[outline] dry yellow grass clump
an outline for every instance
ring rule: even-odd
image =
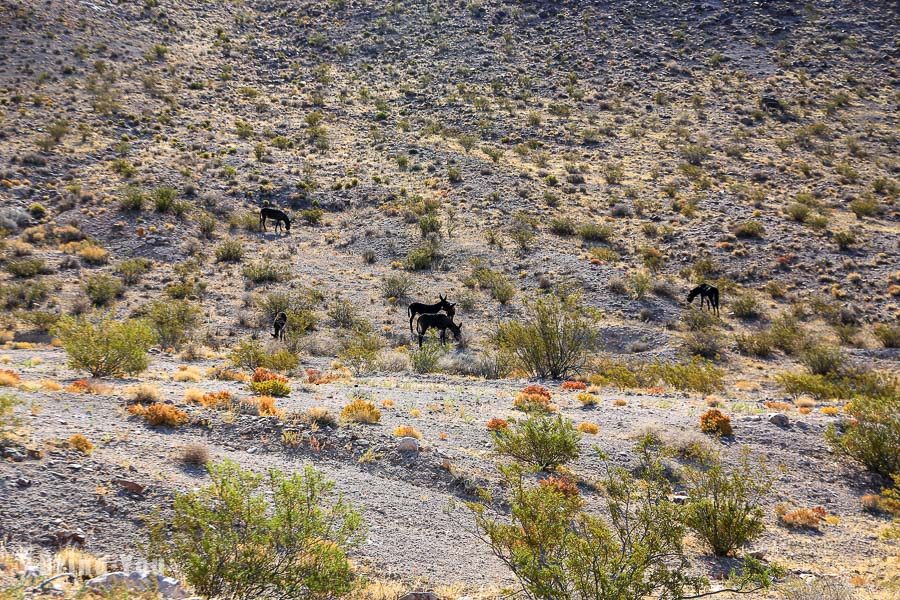
[[[198,367],[190,365],[180,365],[172,378],[175,382],[197,382],[202,381],[204,377],[203,374]]]
[[[54,557],[54,562],[58,571],[65,571],[92,578],[98,576],[107,572],[107,565],[106,561],[91,554],[76,548],[68,547],[60,550]]]
[[[250,399],[249,401],[254,405],[259,416],[270,416],[281,417],[284,412],[277,407],[275,398],[271,396],[259,396]]]
[[[161,393],[158,387],[152,384],[146,383],[142,383],[129,389],[129,400],[134,403],[145,404],[149,404],[161,401]]]
[[[91,454],[94,446],[83,434],[73,434],[68,440],[69,446],[81,453],[87,455]]]
[[[13,371],[5,369],[0,369],[0,386],[14,386],[18,385],[22,381],[19,375]]]
[[[396,437],[412,437],[421,440],[423,435],[415,428],[411,426],[407,425],[401,425],[394,428],[393,435]]]
[[[56,381],[50,380],[43,380],[40,382],[40,386],[43,391],[50,392],[56,392],[62,390],[62,385]]]
[[[581,392],[576,397],[579,402],[584,406],[594,406],[599,403],[600,398],[596,395],[592,393],[588,392]]]
[[[356,398],[342,408],[341,415],[341,420],[347,422],[354,422],[370,424],[379,423],[381,415],[380,411],[372,401],[361,398]]]
[[[196,466],[201,466],[205,465],[209,462],[210,458],[209,450],[205,445],[197,443],[191,443],[184,446],[181,450],[180,460],[184,464]]]
[[[578,424],[577,428],[580,432],[592,435],[596,435],[599,431],[599,427],[597,424],[589,422],[582,422]]]

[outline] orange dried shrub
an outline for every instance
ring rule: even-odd
[[[14,386],[18,385],[21,381],[21,377],[15,372],[7,369],[0,369],[0,386]]]
[[[278,408],[274,397],[268,396],[260,396],[251,399],[256,408],[257,412],[259,416],[269,416],[280,417],[283,415],[283,411]]]
[[[206,408],[217,409],[221,408],[228,409],[232,406],[233,400],[232,394],[226,390],[210,392],[205,393],[199,398],[199,403]]]
[[[551,395],[548,389],[535,383],[522,389],[516,396],[513,402],[514,408],[527,412],[555,412],[557,407],[550,402]]]
[[[776,511],[779,515],[780,521],[787,526],[791,528],[804,529],[813,529],[818,530],[828,516],[826,510],[822,507],[816,507],[814,508],[799,508],[792,510],[786,510]]]
[[[599,431],[599,427],[596,423],[588,422],[582,422],[577,425],[577,429],[581,432],[591,435],[596,435]]]
[[[576,483],[568,477],[552,475],[541,480],[539,485],[545,488],[550,488],[566,496],[579,496],[579,491]]]
[[[412,437],[418,440],[422,440],[422,434],[415,428],[411,426],[407,425],[401,425],[396,427],[393,431],[393,435],[396,437]]]
[[[579,381],[565,381],[561,386],[563,390],[571,391],[580,390],[585,390],[587,386],[585,382]]]
[[[155,403],[147,407],[137,404],[132,405],[128,407],[128,412],[134,415],[141,416],[152,426],[171,426],[173,427],[181,425],[188,421],[188,417],[187,413],[170,404],[159,403]]]
[[[75,450],[85,455],[91,454],[94,446],[83,434],[74,434],[68,439],[69,446]]]
[[[710,434],[714,434],[720,436],[729,436],[733,434],[733,430],[730,421],[729,417],[717,409],[710,409],[701,415],[700,420],[700,429],[703,433]]]
[[[251,379],[252,383],[258,383],[270,381],[279,381],[283,383],[287,383],[289,378],[262,367],[258,367],[254,372]]]
[[[340,379],[342,375],[331,372],[324,374],[318,369],[306,369],[307,383],[317,385],[321,385],[331,383]]]
[[[505,419],[495,417],[489,420],[486,425],[487,429],[491,431],[497,431],[505,429],[510,425]]]
[[[763,404],[769,409],[781,412],[791,410],[793,407],[793,405],[789,403],[778,401],[767,401]]]

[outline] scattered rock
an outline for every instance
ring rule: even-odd
[[[419,443],[417,439],[413,437],[401,437],[397,443],[397,451],[403,452],[418,453],[420,449]]]
[[[141,495],[147,490],[147,486],[129,480],[118,478],[113,480],[113,483],[119,486],[127,491],[136,494]]]
[[[790,426],[790,420],[785,414],[781,413],[771,413],[767,417],[768,422],[779,427],[785,428]]]
[[[686,503],[688,499],[688,495],[682,492],[677,492],[668,496],[668,500],[676,504],[682,504]]]
[[[91,590],[108,590],[114,588],[124,588],[130,591],[158,590],[161,597],[171,599],[186,599],[191,595],[183,589],[178,581],[172,578],[146,572],[136,572],[127,573],[120,571],[105,574],[87,581],[85,585]]]
[[[436,594],[432,592],[411,592],[402,596],[399,600],[440,600],[440,597]]]

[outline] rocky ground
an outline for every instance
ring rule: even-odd
[[[19,443],[0,464],[0,530],[8,547],[52,548],[84,538],[85,549],[108,557],[139,555],[142,516],[205,480],[202,470],[182,467],[182,448],[193,441],[249,467],[294,469],[308,460],[327,473],[366,516],[370,534],[355,558],[383,577],[491,591],[510,582],[509,572],[470,536],[467,511],[446,509],[478,488],[500,486],[486,421],[508,415],[524,374],[488,380],[483,366],[497,322],[522,317],[528,301],[552,289],[577,290],[599,336],[584,378],[604,359],[677,361],[701,352],[726,373],[715,399],[663,387],[628,391],[602,386],[599,406],[586,410],[555,381],[547,384],[566,417],[599,425],[573,469],[586,487],[597,474],[596,444],[626,464],[634,436],[652,426],[682,445],[697,438],[697,416],[715,402],[734,419],[735,439],[702,439],[733,462],[746,445],[777,471],[776,491],[767,501],[767,532],[756,548],[796,572],[837,575],[865,597],[886,598],[897,592],[897,544],[881,535],[889,522],[863,511],[858,498],[884,484],[830,450],[822,434],[842,402],[786,395],[776,375],[799,368],[797,358],[778,349],[760,358],[741,349],[742,336],[769,331],[781,314],[798,314],[810,336],[842,348],[850,363],[896,373],[898,353],[880,338],[879,327],[897,327],[900,282],[897,213],[897,5],[891,2],[619,2],[151,0],[0,1],[0,299],[4,368],[19,376]],[[380,425],[319,429],[289,420],[210,411],[184,401],[188,387],[248,394],[242,382],[172,380],[179,365],[220,366],[239,339],[270,339],[262,301],[271,293],[297,294],[316,289],[317,327],[290,345],[302,356],[291,396],[278,402],[287,415],[321,405],[336,414],[355,392],[386,403]],[[139,380],[105,380],[99,394],[65,392],[77,377],[46,330],[57,315],[109,311],[118,319],[139,314],[150,302],[175,297],[177,286],[203,314],[180,355],[162,348]],[[456,302],[465,342],[441,359],[438,374],[412,372],[406,302],[435,299],[441,292]],[[331,369],[347,333],[334,308],[351,301],[354,319],[370,321],[385,347],[372,371],[321,385],[304,383],[303,368]],[[153,429],[124,410],[129,387],[147,382],[196,418],[180,429]],[[683,297],[700,280],[715,283],[722,292],[722,316],[700,348]],[[774,506],[822,506],[833,518],[820,532],[803,533],[778,525]],[[103,303],[90,296],[97,276],[123,277],[122,260],[147,258],[149,271]],[[257,231],[257,209],[266,203],[280,207],[296,219],[288,235]],[[420,453],[401,453],[391,431],[412,424],[424,435]],[[245,269],[270,263],[280,267],[279,281],[253,283]],[[216,261],[216,250],[236,239],[244,248],[240,262]],[[87,457],[63,443],[78,432],[97,446]],[[384,286],[401,275],[411,288],[397,299]],[[698,566],[714,574],[726,567],[705,561],[696,547]],[[786,413],[788,426],[770,423],[772,412]],[[297,444],[284,444],[283,430],[297,431]],[[477,279],[476,267],[489,267],[493,280]],[[30,275],[16,269],[30,260],[39,269]],[[413,265],[413,258],[427,248],[428,264]],[[776,98],[781,108],[766,110],[762,97]]]

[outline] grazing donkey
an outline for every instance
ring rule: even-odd
[[[266,226],[266,221],[270,219],[275,221],[275,230],[277,233],[283,225],[287,233],[290,233],[291,225],[291,220],[286,213],[277,209],[266,207],[260,209],[260,227],[263,231],[267,231]]]
[[[768,112],[776,112],[784,114],[786,110],[784,106],[776,97],[772,96],[762,96],[760,100],[760,106]]]
[[[459,342],[461,335],[461,324],[454,324],[452,316],[438,313],[427,313],[421,315],[416,322],[416,326],[418,338],[418,346],[421,348],[425,334],[430,328],[438,329],[440,333],[440,342],[442,346],[446,343],[446,330],[450,329],[453,334],[456,341]]]
[[[456,303],[449,303],[444,296],[439,294],[440,302],[433,304],[426,304],[417,302],[411,303],[408,307],[408,311],[410,332],[413,333],[413,321],[417,315],[435,314],[442,310],[452,319],[455,315],[455,308]]]
[[[273,328],[274,330],[272,334],[273,337],[282,341],[285,339],[285,334],[287,322],[287,316],[285,312],[279,312],[276,316],[273,322]]]
[[[691,290],[687,297],[688,304],[691,304],[696,296],[699,295],[701,299],[701,311],[704,305],[704,301],[709,304],[709,310],[714,310],[717,316],[719,313],[719,290],[715,287],[704,283]]]

